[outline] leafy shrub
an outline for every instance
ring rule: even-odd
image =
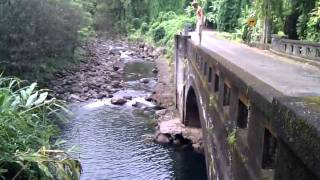
[[[133,18],[132,23],[134,29],[139,29],[140,28],[142,23],[140,19],[138,18]]]
[[[307,32],[306,39],[310,41],[313,41],[320,42],[320,2],[317,3],[317,8],[314,9],[310,14],[310,18],[308,22],[307,23]]]
[[[306,37],[306,31],[307,27],[308,19],[309,18],[307,14],[301,14],[298,19],[297,26],[297,33],[299,37],[299,39],[305,39]]]
[[[143,34],[147,32],[149,29],[148,24],[144,22],[144,23],[141,24],[141,31]]]
[[[0,160],[0,177],[23,179],[78,179],[81,167],[78,161],[70,159],[65,152],[57,150],[49,150],[57,147],[59,143],[52,145],[51,142],[52,138],[58,133],[57,120],[63,120],[62,111],[66,111],[63,102],[51,97],[47,90],[40,90],[36,88],[37,84],[34,83],[29,86],[22,86],[23,82],[18,79],[0,77],[0,151],[1,155]]]
[[[73,54],[75,49],[79,43],[78,31],[85,26],[82,11],[75,5],[68,0],[4,0],[0,5],[0,60],[2,68],[6,68],[6,73],[10,73],[10,75],[14,75],[29,79],[40,79],[44,73],[51,73],[51,70],[56,68],[62,64],[65,68],[65,62],[73,59]],[[32,75],[30,77],[25,75]]]
[[[164,38],[166,34],[166,32],[164,28],[165,27],[159,26],[154,30],[153,35],[153,40],[156,42],[158,42]]]
[[[176,18],[176,16],[177,16],[175,12],[171,11],[164,13],[163,14],[161,18],[162,21],[168,21],[168,20]]]
[[[85,27],[81,29],[78,31],[80,38],[81,41],[83,42],[87,41],[87,39],[94,36],[95,34],[95,32],[91,26],[86,26],[88,27]]]
[[[149,31],[154,31],[160,24],[161,23],[157,21],[153,23],[152,24]]]

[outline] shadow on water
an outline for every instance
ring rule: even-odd
[[[85,180],[89,179],[114,180],[131,180],[135,179],[140,180],[169,180],[173,179],[180,180],[202,180],[206,179],[206,170],[204,157],[189,150],[179,150],[153,143],[152,136],[153,130],[150,126],[150,121],[153,121],[154,116],[144,113],[140,108],[134,108],[129,104],[119,107],[110,104],[110,99],[93,102],[73,105],[72,109],[74,116],[70,123],[64,128],[62,138],[68,141],[67,147],[78,144],[80,148],[79,156],[83,166],[83,172],[81,179]],[[150,63],[140,69],[142,61],[132,66],[127,66],[127,72],[142,74],[141,77],[153,77],[151,70],[154,65]],[[136,98],[142,97],[150,93],[150,88],[136,88],[128,86],[126,91],[138,94]],[[138,79],[126,79],[129,81],[135,81]],[[134,91],[131,89],[141,89]],[[128,70],[131,68],[135,70]]]

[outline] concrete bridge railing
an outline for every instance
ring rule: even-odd
[[[185,125],[189,126],[202,127],[204,136],[204,142],[208,179],[232,179],[247,180],[270,179],[289,180],[308,180],[320,178],[320,98],[314,97],[288,97],[258,79],[217,54],[203,47],[199,48],[189,37],[176,35],[175,39],[176,97],[176,104]]]
[[[315,60],[320,62],[320,43],[315,43],[302,41],[285,39],[275,35],[273,35],[272,38],[271,46],[271,50],[282,53],[287,55],[304,58],[312,60]]]

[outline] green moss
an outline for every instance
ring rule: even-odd
[[[236,129],[235,129],[228,135],[227,139],[229,146],[233,149],[235,149],[236,143]]]
[[[304,163],[310,164],[319,160],[320,158],[319,152],[320,146],[317,129],[312,123],[313,121],[311,119],[307,120],[311,114],[310,115],[310,111],[314,110],[319,112],[320,98],[316,97],[309,97],[296,101],[292,101],[296,107],[293,108],[302,108],[303,112],[308,112],[302,115],[304,117],[300,117],[295,111],[289,110],[287,106],[281,104],[277,107],[279,110],[280,115],[279,119],[281,119],[279,126],[283,128],[279,132],[284,134],[284,139],[288,144],[292,150],[296,153],[300,154]],[[303,150],[305,149],[310,149],[307,151]],[[305,104],[301,105],[301,103],[302,102]]]

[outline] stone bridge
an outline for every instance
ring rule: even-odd
[[[202,46],[198,47],[195,37],[176,35],[175,40],[175,57],[176,105],[184,124],[188,126],[201,127],[204,135],[204,142],[208,179],[228,180],[232,179],[249,180],[271,179],[284,180],[312,180],[320,178],[320,139],[319,135],[320,125],[320,70],[307,64],[300,63],[262,51],[253,49],[213,37],[207,31],[204,35]]]

